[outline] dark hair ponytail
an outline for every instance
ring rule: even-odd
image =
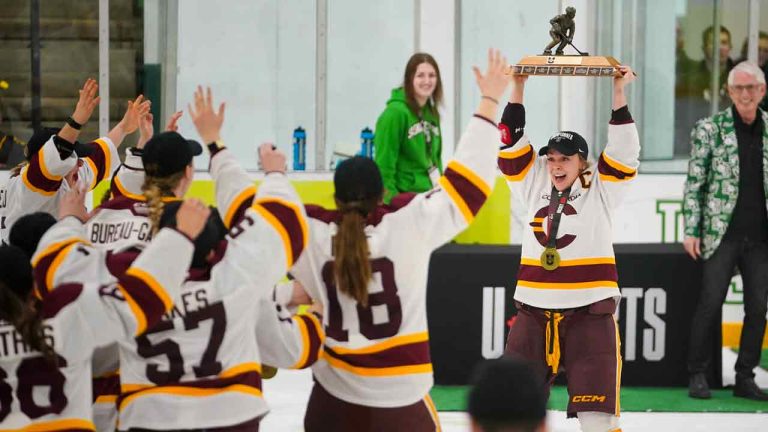
[[[369,258],[369,250],[366,236],[364,231],[366,217],[372,208],[363,209],[361,203],[338,203],[342,214],[333,245],[335,272],[335,277],[339,290],[353,298],[364,307],[368,305],[368,283],[371,279],[372,273]]]
[[[383,194],[383,186],[379,169],[371,159],[355,156],[340,163],[334,175],[335,197],[341,216],[338,222],[338,230],[333,242],[335,277],[339,291],[353,298],[364,307],[368,305],[368,284],[372,276],[367,238],[364,231],[367,217],[378,206]]]
[[[0,319],[12,324],[27,346],[32,349],[43,353],[46,358],[53,360],[55,356],[53,348],[45,337],[43,321],[39,311],[40,302],[36,300],[29,300],[32,290],[32,270],[27,256],[19,247],[5,245],[0,248],[0,277]]]

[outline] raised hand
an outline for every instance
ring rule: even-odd
[[[144,148],[145,144],[151,139],[154,133],[153,116],[150,112],[141,117],[139,123],[139,127],[140,135],[136,147],[140,149]]]
[[[633,71],[630,66],[619,66],[619,70],[622,75],[620,76],[614,76],[613,80],[614,88],[623,88],[625,87],[636,79],[636,75]]]
[[[220,131],[224,120],[225,106],[223,101],[219,106],[218,113],[214,109],[214,103],[211,89],[207,87],[204,93],[202,86],[198,86],[194,96],[194,108],[188,104],[188,111],[193,122],[204,144],[209,144],[220,139]]]
[[[89,214],[86,210],[85,202],[85,198],[87,194],[86,188],[82,184],[78,183],[64,194],[59,204],[59,219],[62,219],[68,216],[74,216],[81,220],[84,224],[89,218]]]
[[[176,228],[187,236],[192,239],[196,239],[203,229],[211,212],[209,207],[199,200],[194,198],[184,200],[176,215]]]
[[[488,54],[488,64],[484,75],[477,66],[472,68],[475,75],[476,81],[482,97],[475,114],[491,120],[495,119],[500,98],[509,84],[510,79],[507,74],[508,66],[506,58],[502,56],[498,50],[493,49],[489,49]]]
[[[175,111],[171,116],[166,126],[165,131],[176,132],[178,131],[178,122],[181,117],[182,117],[183,113],[183,111]]]
[[[100,97],[98,95],[98,84],[96,80],[89,78],[86,81],[82,89],[79,90],[79,98],[71,118],[81,125],[87,123],[94,110],[98,105],[100,101]]]
[[[260,145],[258,150],[259,156],[259,163],[263,170],[268,173],[273,172],[279,172],[284,173],[286,170],[286,156],[282,152],[278,150],[270,143],[265,143]]]
[[[127,108],[123,118],[121,120],[123,131],[126,135],[134,132],[139,128],[141,119],[150,112],[151,105],[151,101],[145,100],[143,95],[139,95],[134,101],[128,101]]]
[[[629,66],[620,66],[619,69],[622,75],[613,77],[613,94],[612,109],[617,110],[628,104],[625,92],[625,87],[636,79],[636,75]]]

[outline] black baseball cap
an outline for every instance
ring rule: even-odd
[[[51,137],[57,135],[61,129],[44,127],[35,131],[29,140],[26,145],[25,156],[28,161],[36,154]],[[74,151],[78,158],[89,156],[93,151],[93,147],[76,141],[74,144],[70,143],[63,139],[59,138],[54,140],[57,147],[62,147],[67,150]]]
[[[207,258],[210,251],[216,247],[225,237],[227,230],[216,208],[211,208],[211,212],[202,231],[194,241],[195,248],[191,265],[194,268],[205,268],[207,265]],[[176,216],[183,202],[181,199],[164,204],[163,214],[160,220],[160,227],[177,227],[177,222]]]
[[[158,134],[151,138],[146,144],[142,153],[142,159],[145,171],[148,175],[156,177],[166,177],[184,170],[192,161],[193,157],[201,154],[203,150],[201,144],[196,141],[186,139],[176,132],[169,131]]]
[[[542,147],[539,151],[539,156],[545,156],[550,149],[556,150],[561,153],[568,156],[578,153],[586,159],[588,155],[588,146],[586,140],[578,133],[571,131],[561,131],[552,136],[549,140],[547,146]]]

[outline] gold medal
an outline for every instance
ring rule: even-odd
[[[542,267],[546,270],[550,271],[554,270],[558,268],[560,264],[560,256],[555,248],[548,247],[543,252],[540,259]]]

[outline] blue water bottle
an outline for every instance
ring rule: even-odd
[[[306,167],[306,131],[300,126],[293,131],[293,170],[298,171],[303,171]]]
[[[374,158],[374,133],[369,127],[365,127],[361,132],[360,139],[361,137],[361,146],[360,155],[364,157],[370,158]]]

